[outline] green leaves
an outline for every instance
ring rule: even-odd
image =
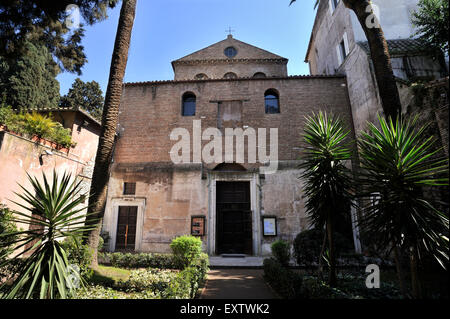
[[[449,24],[449,0],[420,0],[418,4],[418,10],[412,13],[412,21],[416,29],[416,33],[425,44],[431,47],[440,49],[448,52]]]
[[[99,84],[95,81],[88,82],[84,82],[78,78],[73,83],[71,88],[67,94],[61,98],[60,105],[61,107],[76,108],[81,108],[85,110],[98,120],[101,121],[103,109],[104,101],[103,94]]]
[[[308,215],[310,215],[313,225],[318,228],[322,228],[325,224],[328,216],[331,215],[335,218],[347,211],[351,204],[352,192],[352,185],[350,177],[350,171],[346,166],[347,161],[351,159],[352,152],[349,146],[349,142],[347,138],[349,131],[345,129],[342,120],[336,116],[330,116],[325,113],[320,112],[307,117],[306,120],[303,137],[305,146],[303,148],[304,151],[301,158],[303,162],[300,166],[304,171],[301,176],[305,181],[304,191],[307,199],[306,206]]]
[[[45,46],[39,43],[33,43],[29,41],[25,41],[21,52],[11,59],[7,59],[0,54],[0,88],[2,92],[6,94],[6,103],[17,109],[37,109],[57,107],[60,98],[59,83],[55,78],[59,72],[50,52]]]
[[[74,73],[81,74],[81,69],[87,60],[81,43],[84,36],[83,25],[75,29],[70,29],[66,23],[68,16],[66,9],[68,5],[77,5],[83,22],[91,25],[107,18],[107,8],[113,8],[119,0],[62,0],[54,2],[31,0],[3,0],[0,4],[0,56],[6,56],[8,60],[13,61],[22,55],[26,41],[31,41],[35,44],[41,44],[45,46],[58,64],[61,69]]]
[[[360,152],[362,170],[359,175],[359,182],[361,186],[360,196],[367,199],[372,198],[363,208],[363,218],[361,225],[371,239],[382,247],[387,247],[391,244],[409,248],[414,247],[420,253],[428,252],[432,254],[442,266],[448,261],[448,242],[443,235],[448,233],[449,222],[448,217],[435,207],[427,191],[431,191],[431,187],[448,185],[448,159],[438,157],[439,150],[434,149],[434,140],[430,137],[426,137],[424,133],[426,125],[418,127],[418,116],[408,120],[399,119],[394,123],[391,119],[387,121],[379,116],[380,129],[370,123],[368,132],[363,132],[361,137],[358,141]]]
[[[14,222],[25,226],[29,230],[1,233],[0,238],[11,244],[15,245],[17,255],[13,258],[8,259],[0,264],[0,268],[20,258],[25,258],[25,262],[17,271],[18,275],[11,286],[2,285],[5,290],[3,298],[66,298],[72,295],[76,288],[71,279],[80,280],[79,276],[70,266],[65,252],[60,243],[63,238],[80,235],[88,228],[84,224],[86,215],[83,211],[87,208],[80,205],[85,201],[81,194],[80,182],[73,181],[70,175],[64,173],[60,180],[55,171],[50,181],[43,173],[41,182],[35,177],[28,176],[33,192],[20,185],[23,193],[17,195],[22,201],[13,203],[23,208],[23,212],[14,212]]]

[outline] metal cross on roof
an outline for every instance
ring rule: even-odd
[[[232,31],[233,32],[236,30],[232,30],[230,26],[229,29],[224,32],[226,32],[230,34],[228,35],[232,35]]]

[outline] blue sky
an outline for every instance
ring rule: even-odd
[[[173,79],[172,61],[222,40],[227,36],[226,30],[231,26],[235,38],[282,56],[289,59],[288,69],[289,75],[300,75],[309,74],[309,69],[304,60],[315,16],[314,1],[308,0],[300,0],[289,7],[289,0],[138,0],[136,16],[132,37],[127,68],[124,82],[131,82]],[[107,84],[111,59],[120,9],[120,5],[109,12],[109,19],[86,28],[86,34],[83,43],[88,62],[83,69],[83,74],[79,77],[84,81],[98,81],[105,93]],[[78,75],[63,72],[57,78],[60,83],[61,95],[65,95]]]

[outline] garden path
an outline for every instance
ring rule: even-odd
[[[263,269],[224,268],[219,269],[213,269],[208,272],[208,279],[200,297],[200,299],[277,299],[277,297],[270,287],[265,282],[263,278]]]

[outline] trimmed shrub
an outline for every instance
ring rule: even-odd
[[[290,266],[289,265],[290,257],[290,244],[287,242],[282,240],[278,240],[274,242],[273,242],[271,246],[271,250],[273,255],[278,262],[282,265],[286,267]]]
[[[176,269],[177,265],[172,254],[143,253],[136,254],[115,252],[117,253],[98,253],[99,262],[102,264],[109,264],[114,267],[121,268],[147,268],[170,269]]]
[[[296,273],[285,267],[277,260],[273,258],[268,258],[263,261],[264,275],[265,279],[276,292],[284,298],[291,299],[296,299],[302,297],[302,290],[301,292],[303,278],[302,280],[302,274]]]
[[[128,292],[141,292],[147,290],[152,291],[155,295],[159,295],[163,296],[169,285],[169,283],[175,279],[178,273],[172,270],[148,269],[138,269],[132,271],[128,280],[124,282],[120,282],[114,287]]]
[[[207,273],[209,269],[209,258],[207,254],[201,253],[198,257],[193,260],[188,267],[184,268],[181,272],[179,272],[175,280],[171,282],[168,288],[166,296],[167,298],[176,299],[180,299],[195,298],[199,288],[203,285],[206,279]]]
[[[70,299],[133,299],[161,299],[161,296],[154,293],[150,290],[145,290],[141,292],[128,293],[121,291],[115,290],[112,288],[99,285],[91,285],[77,290],[75,295]]]
[[[192,236],[181,236],[172,240],[170,247],[172,249],[176,263],[178,264],[180,269],[183,269],[189,266],[195,258],[199,257],[202,252],[202,242],[200,238]]]

